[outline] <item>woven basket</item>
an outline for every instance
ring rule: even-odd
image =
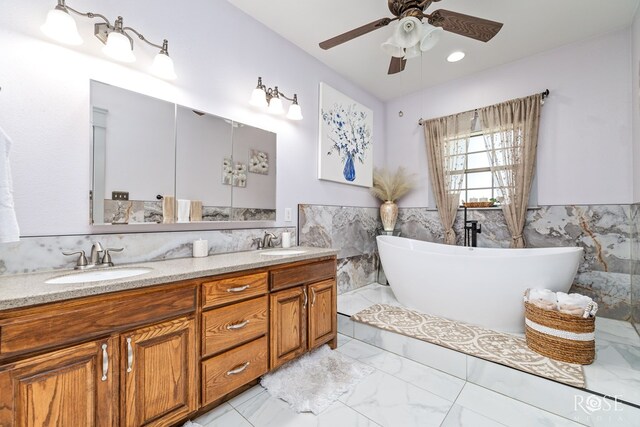
[[[494,206],[494,202],[486,201],[488,202],[465,202],[464,201],[463,206],[469,208],[483,208],[492,207]]]
[[[565,362],[584,365],[592,363],[595,357],[595,340],[594,336],[595,326],[595,317],[583,318],[550,310],[546,310],[525,301],[525,316],[526,320],[525,331],[527,346],[534,351],[549,358]]]

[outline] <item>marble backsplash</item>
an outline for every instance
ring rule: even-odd
[[[243,251],[255,249],[254,239],[263,237],[266,230],[278,236],[284,231],[292,232],[292,242],[296,241],[296,227],[282,227],[280,228],[261,228],[176,232],[132,233],[27,237],[23,237],[19,242],[0,245],[0,275],[18,274],[46,270],[72,268],[78,256],[69,257],[62,255],[62,251],[75,250],[83,250],[88,253],[93,242],[99,241],[106,248],[125,248],[123,253],[112,253],[113,260],[116,265],[132,263],[190,257],[192,256],[192,241],[199,239],[207,240],[209,245],[209,254]]]
[[[640,335],[640,204],[633,204],[630,209],[631,211],[631,258],[633,261],[631,275],[631,320],[637,331]]]
[[[132,200],[124,201],[104,199],[104,217],[105,223],[121,224],[122,223],[163,223],[163,218],[162,201],[142,201]],[[265,220],[276,221],[276,209],[239,208],[208,206],[203,206],[202,217],[202,221],[260,221]]]
[[[579,268],[572,290],[594,297],[599,303],[601,316],[630,320],[632,312],[632,271],[638,268],[640,261],[631,259],[632,233],[630,205],[600,205],[568,206],[546,206],[529,210],[524,233],[528,247],[580,246],[584,248],[584,258]],[[375,281],[375,277],[378,261],[375,243],[376,230],[381,227],[377,208],[341,207],[331,206],[299,205],[299,231],[301,244],[339,249],[339,262],[341,266],[339,290],[345,292]],[[400,208],[398,224],[402,236],[434,242],[443,242],[443,233],[437,211],[423,208]],[[508,247],[511,239],[501,209],[468,210],[468,219],[477,219],[482,226],[482,233],[478,235],[478,247]],[[455,226],[459,245],[463,239],[463,212],[459,211]]]

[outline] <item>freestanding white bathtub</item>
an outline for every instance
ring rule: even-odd
[[[384,271],[393,292],[400,303],[424,313],[478,325],[499,331],[520,333],[524,332],[523,294],[527,288],[544,288],[556,291],[568,292],[582,257],[583,248],[569,247],[530,249],[504,249],[463,247],[432,243],[393,236],[378,236],[377,240],[380,257]]]

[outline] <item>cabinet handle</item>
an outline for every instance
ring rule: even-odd
[[[308,302],[308,298],[306,288],[303,288],[303,293],[304,297],[303,308],[306,308]]]
[[[236,330],[241,329],[247,326],[249,322],[249,320],[245,320],[241,322],[236,324],[228,325],[227,328],[229,330]]]
[[[228,287],[227,292],[232,293],[236,293],[244,291],[250,288],[250,285],[245,285],[239,287],[229,288]]]
[[[227,376],[238,374],[244,371],[250,364],[250,362],[247,362],[231,370],[226,373]]]
[[[311,306],[313,307],[315,305],[316,299],[316,293],[315,289],[312,288],[311,290],[312,294],[312,299]]]
[[[131,338],[127,338],[127,371],[128,373],[132,372],[133,358],[133,351],[131,343]]]
[[[103,374],[101,380],[106,382],[107,378],[109,362],[108,361],[107,344],[102,344],[101,349],[102,347],[102,368]]]

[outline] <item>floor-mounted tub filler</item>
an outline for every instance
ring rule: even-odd
[[[524,333],[524,318],[523,295],[527,288],[544,288],[568,293],[582,258],[582,248],[568,247],[523,249],[472,248],[439,244],[392,236],[377,236],[380,258],[385,274],[392,289],[399,302],[408,307],[429,314],[473,324],[505,332]]]

